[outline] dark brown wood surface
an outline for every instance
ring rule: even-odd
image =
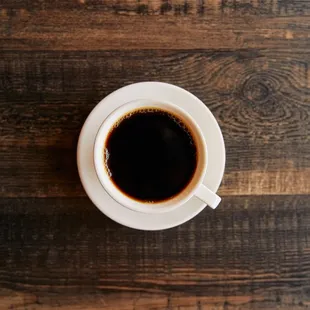
[[[44,310],[49,309],[186,310],[288,309],[297,310],[310,308],[310,1],[302,0],[69,0],[58,1],[37,0],[0,0],[0,309]],[[215,211],[207,209],[191,221],[173,229],[155,232],[136,231],[116,224],[99,212],[86,196],[78,177],[75,158],[78,135],[87,115],[102,98],[119,87],[144,80],[155,80],[172,83],[187,89],[204,101],[214,114],[222,129],[227,150],[226,172],[219,193],[224,198],[221,206]]]

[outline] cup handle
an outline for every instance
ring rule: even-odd
[[[213,209],[215,209],[218,205],[220,203],[221,199],[217,194],[213,192],[204,185],[202,184],[200,184],[200,185],[195,193],[195,197],[196,196],[201,200],[207,204],[207,205]]]

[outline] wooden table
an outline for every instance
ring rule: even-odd
[[[304,0],[65,0],[58,1],[37,0],[0,0],[0,196],[0,309],[44,310],[58,308],[63,310],[92,309],[142,310],[147,309],[191,310],[284,309],[310,309],[310,1]],[[144,80],[156,80],[176,84],[194,93],[211,109],[222,128],[227,148],[226,173],[219,193],[224,199],[218,210],[206,209],[194,219],[174,229],[155,232],[136,231],[119,225],[107,218],[90,202],[82,188],[76,168],[76,143],[82,124],[93,107],[105,96],[121,86]]]

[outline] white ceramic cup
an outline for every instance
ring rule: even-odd
[[[125,104],[113,111],[103,122],[96,136],[94,148],[94,164],[97,175],[103,187],[111,197],[122,205],[132,210],[147,213],[160,213],[170,211],[182,205],[194,196],[198,198],[214,209],[217,207],[221,199],[218,195],[210,190],[202,183],[206,173],[207,167],[207,147],[201,130],[194,120],[186,111],[171,103],[167,102],[155,102],[150,99],[140,99]],[[191,132],[197,147],[197,166],[194,175],[188,185],[180,193],[173,197],[162,202],[154,203],[147,203],[136,200],[126,195],[117,188],[112,181],[110,173],[107,167],[107,161],[105,149],[106,140],[110,131],[116,123],[129,113],[133,112],[140,109],[146,109],[149,108],[157,108],[169,112],[182,120]]]

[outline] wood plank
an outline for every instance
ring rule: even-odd
[[[85,193],[83,189],[78,175],[76,163],[76,144],[72,144],[74,145],[70,150],[66,146],[59,148],[60,147],[33,148],[29,147],[23,148],[12,147],[0,152],[1,158],[0,167],[1,171],[0,188],[0,197],[85,197]],[[310,194],[310,189],[309,181],[310,179],[310,168],[297,168],[292,165],[292,159],[287,160],[285,159],[275,161],[271,159],[264,167],[254,166],[260,155],[254,152],[261,146],[256,146],[250,155],[246,150],[240,155],[240,162],[248,161],[248,164],[240,167],[235,166],[232,160],[233,154],[231,155],[232,150],[227,150],[227,163],[223,181],[219,191],[219,195],[271,195]],[[289,152],[293,146],[285,145],[284,155],[288,156],[287,152]],[[270,152],[265,147],[265,152],[272,158],[275,152]],[[248,156],[254,154],[254,159],[248,160]]]
[[[282,309],[304,309],[309,305],[310,257],[310,196],[295,196],[224,197],[222,206],[214,211],[207,209],[191,221],[174,229],[156,232],[138,231],[123,227],[109,220],[96,209],[87,198],[79,199],[59,198],[37,199],[1,199],[0,218],[1,229],[0,236],[0,261],[1,305],[7,305],[14,309],[49,309],[53,306],[62,309],[96,309],[104,306],[110,309],[181,309],[224,309],[273,309],[278,306]]]
[[[111,12],[115,14],[130,15],[164,15],[217,15],[228,14],[261,15],[300,16],[310,14],[310,5],[308,1],[301,0],[283,1],[279,0],[253,1],[217,0],[201,1],[187,0],[189,1],[179,0],[172,0],[168,1],[156,0],[139,1],[131,0],[112,0],[108,1],[96,0],[81,0],[77,1],[73,0],[56,1],[40,0],[27,1],[21,0],[9,1],[11,0],[1,0],[0,8],[8,10],[24,9],[29,11],[40,10],[86,10],[104,12]]]
[[[289,49],[293,48],[304,49],[309,48],[310,6],[309,2],[301,0],[289,1],[276,0],[260,1],[198,1],[194,0],[180,1],[116,1],[110,2],[81,0],[79,1],[17,1],[13,2],[7,1],[1,6],[0,23],[0,41],[3,50],[93,50],[164,49],[233,49],[250,48]]]
[[[75,163],[76,144],[81,127],[91,109],[106,95],[119,87],[143,80],[160,80],[184,87],[202,99],[215,115],[222,129],[227,149],[227,161],[225,177],[221,189],[221,195],[310,194],[309,174],[310,170],[310,93],[309,70],[310,56],[306,53],[293,53],[282,51],[249,50],[245,51],[151,51],[69,52],[3,52],[0,61],[0,82],[1,142],[0,146],[1,160],[0,196],[7,197],[85,196],[80,184]]]

